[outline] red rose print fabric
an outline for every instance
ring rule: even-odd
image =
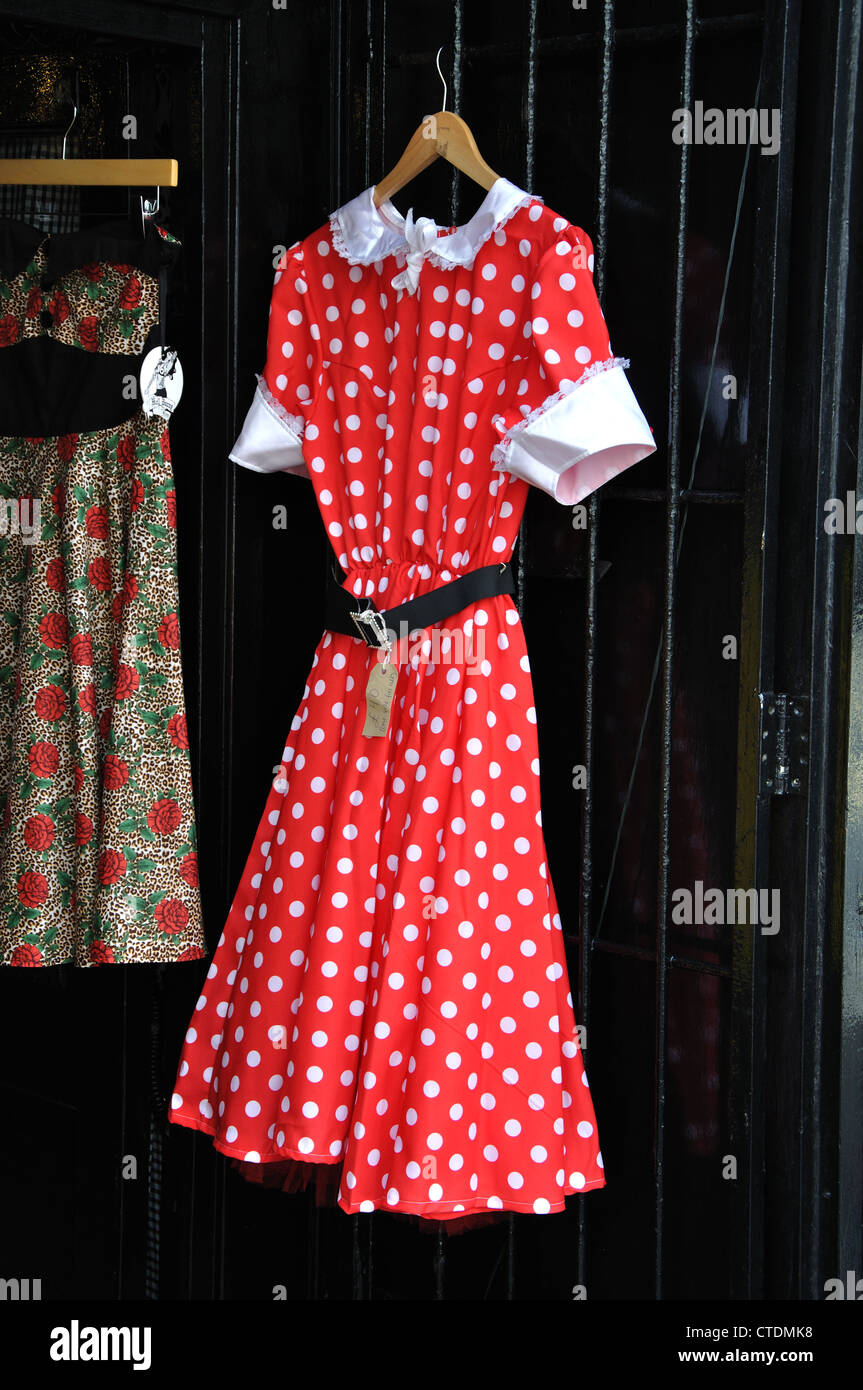
[[[29,967],[191,960],[204,955],[197,871],[196,835],[182,679],[176,562],[176,508],[168,436],[164,421],[138,412],[114,427],[46,436],[0,435],[0,964]],[[72,268],[50,294],[42,285],[46,249],[43,244],[19,275],[0,279],[0,298],[9,311],[0,323],[0,375],[23,339],[35,339],[52,352],[55,339],[82,352],[125,354],[124,372],[156,321],[157,281],[131,265],[93,262]]]
[[[345,1212],[387,1210],[458,1223],[492,1211],[559,1212],[566,1196],[604,1186],[602,1155],[568,981],[560,919],[543,843],[536,719],[528,655],[516,605],[505,595],[473,603],[393,652],[398,678],[385,736],[364,737],[365,687],[378,655],[358,638],[327,630],[320,639],[234,900],[185,1040],[173,1100],[173,1122],[201,1130],[250,1177],[295,1185],[298,1165],[330,1167]],[[374,202],[370,188],[287,252],[273,288],[265,368],[232,458],[256,471],[290,471],[310,478],[346,589],[386,610],[474,569],[510,559],[530,482],[571,503],[653,451],[653,438],[612,348],[592,283],[592,247],[585,233],[506,180],[498,178],[471,222],[452,230]]]
[[[91,352],[140,354],[147,336],[158,316],[158,279],[129,265],[106,262],[69,268],[61,287],[46,288],[44,282],[47,265],[46,241],[42,242],[19,274],[5,278],[0,289],[0,348],[48,334],[56,341]]]

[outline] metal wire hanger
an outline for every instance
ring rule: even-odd
[[[395,166],[374,188],[374,202],[376,207],[403,188],[438,157],[443,158],[488,191],[500,176],[489,166],[480,153],[475,139],[467,123],[455,113],[446,111],[447,85],[440,67],[441,46],[437,52],[436,65],[443,84],[443,102],[441,110],[433,115],[427,116],[416,130]]]

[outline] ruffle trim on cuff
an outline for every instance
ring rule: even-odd
[[[506,457],[515,438],[549,410],[553,406],[576,390],[590,379],[606,371],[619,367],[626,368],[630,367],[630,359],[621,357],[612,357],[590,364],[576,381],[570,381],[544,399],[537,407],[529,411],[523,406],[524,416],[509,428],[492,450],[491,457],[492,466],[505,469]],[[497,417],[497,421],[502,421],[502,417]]]
[[[273,395],[270,391],[263,376],[256,373],[257,389],[264,405],[275,418],[283,425],[287,426],[298,438],[302,438],[305,430],[305,419],[299,415],[291,414]]]

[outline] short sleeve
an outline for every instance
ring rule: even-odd
[[[495,427],[502,438],[492,452],[493,465],[542,489],[563,504],[572,505],[656,450],[653,435],[624,373],[629,361],[613,356],[607,327],[593,285],[593,246],[584,230],[566,223],[553,245],[543,253],[533,277],[523,370],[515,372],[516,393],[503,412],[495,417]]]
[[[242,466],[260,472],[288,472],[309,477],[302,451],[303,437],[314,394],[314,383],[319,371],[319,333],[311,311],[301,247],[296,243],[285,254],[285,266],[276,271],[270,306],[266,361],[241,431],[230,453],[231,459]]]

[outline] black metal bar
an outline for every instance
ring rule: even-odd
[[[598,940],[593,945],[593,950],[627,959],[639,960],[649,963],[656,963],[657,957],[655,949],[624,944],[606,940]],[[671,953],[667,959],[668,969],[681,968],[694,972],[714,975],[725,978],[732,978],[732,968]]]
[[[536,110],[536,73],[538,44],[537,23],[537,10],[538,0],[528,0],[527,11],[527,37],[524,72],[525,151],[524,162],[524,188],[533,192],[532,186],[534,174]]]
[[[445,1238],[443,1226],[444,1222],[439,1222],[435,1238],[435,1248],[433,1259],[434,1301],[442,1301],[445,1297],[445,1277],[446,1269]]]
[[[527,19],[527,40],[524,67],[524,96],[523,105],[526,111],[527,129],[523,167],[523,181],[525,189],[531,191],[534,177],[536,68],[537,60],[537,0],[528,0]],[[515,558],[516,590],[515,602],[523,621],[526,613],[526,600],[525,523],[519,529]]]
[[[735,883],[761,887],[767,885],[770,856],[770,798],[759,797],[758,691],[774,689],[774,642],[777,577],[779,491],[782,463],[782,405],[787,316],[791,201],[793,185],[798,40],[800,21],[799,1],[772,0],[767,13],[762,59],[765,80],[762,101],[783,111],[781,150],[760,177],[755,246],[761,270],[754,287],[753,320],[757,327],[749,373],[752,393],[763,402],[747,463],[743,528],[744,571],[742,577]],[[730,1151],[739,1159],[739,1178],[735,1186],[730,1296],[750,1300],[764,1297],[765,1067],[767,1044],[766,955],[764,937],[741,928],[733,936],[730,1079]]]
[[[617,28],[614,35],[615,47],[631,46],[641,48],[649,44],[678,43],[686,31],[686,26],[676,22],[661,24]],[[694,20],[694,31],[698,38],[711,36],[728,37],[761,29],[764,22],[762,12],[751,12],[741,15],[707,17]],[[538,57],[563,58],[586,49],[601,48],[603,41],[601,34],[595,31],[575,34],[558,34],[551,38],[538,40]],[[484,66],[517,64],[522,55],[519,45],[513,41],[502,43],[465,45],[463,53],[464,62],[477,62]],[[391,64],[400,67],[426,66],[429,61],[429,52],[412,50],[392,55]]]
[[[673,320],[673,340],[669,379],[668,484],[666,528],[665,584],[662,642],[662,693],[660,835],[658,867],[656,1002],[655,1107],[655,1246],[654,1295],[660,1301],[663,1291],[665,1109],[668,1011],[667,986],[667,934],[669,903],[671,766],[672,742],[674,654],[677,589],[676,565],[679,506],[681,434],[681,383],[689,186],[689,145],[680,145],[679,190]],[[686,0],[679,107],[691,110],[693,53],[695,37],[694,0]]]
[[[345,66],[343,33],[344,21],[342,0],[331,0],[330,13],[330,43],[329,47],[330,65],[329,73],[330,79],[330,192],[329,201],[332,208],[338,207],[342,201],[344,165],[343,125],[344,121],[343,84],[345,77]]]
[[[452,95],[449,101],[449,109],[458,112],[461,106],[464,57],[463,26],[463,0],[453,0],[453,54],[451,87]],[[459,215],[461,187],[461,172],[454,166],[451,183],[451,224],[457,224]]]
[[[307,1295],[310,1300],[317,1300],[321,1298],[320,1222],[320,1210],[314,1199],[313,1190],[314,1185],[310,1184],[308,1199],[307,1222],[307,1243],[308,1253],[306,1263]]]
[[[597,589],[599,578],[599,556],[598,545],[601,503],[598,493],[592,492],[588,504],[588,544],[584,626],[584,708],[583,727],[586,782],[584,793],[580,850],[581,873],[580,898],[581,937],[579,954],[578,1023],[583,1028],[587,1054],[590,1041],[593,893],[594,737],[596,722],[596,671],[598,636]],[[596,230],[594,272],[599,300],[604,298],[608,221],[609,156],[613,54],[615,37],[614,0],[604,0],[602,19],[602,72],[600,90],[600,136],[597,157],[597,197],[595,219]],[[588,1275],[586,1261],[587,1211],[583,1200],[578,1203],[577,1282],[587,1287]]]
[[[363,1273],[360,1237],[359,1216],[354,1214],[351,1219],[351,1251],[352,1273],[352,1299],[356,1301],[363,1301]]]
[[[856,481],[856,460],[845,439],[853,428],[859,433],[861,324],[859,301],[859,242],[852,242],[855,212],[858,218],[860,125],[859,63],[863,9],[859,0],[840,0],[829,67],[831,100],[827,111],[831,140],[826,156],[826,234],[817,273],[823,288],[817,422],[816,526],[814,546],[810,765],[801,1019],[809,1044],[802,1050],[800,1147],[801,1212],[799,1297],[823,1298],[825,1276],[838,1275],[838,1207],[834,1192],[838,1178],[837,1065],[842,985],[843,928],[840,898],[843,836],[842,767],[844,758],[847,648],[849,622],[849,540],[829,533],[822,519],[824,499],[843,496]]]
[[[667,490],[642,487],[630,487],[609,482],[603,485],[604,498],[632,502],[665,503],[667,499]],[[737,491],[709,490],[681,487],[679,497],[680,503],[691,502],[714,505],[742,506],[745,501],[745,493]]]
[[[200,296],[200,342],[222,343],[221,357],[202,353],[199,361],[200,445],[197,463],[199,536],[213,535],[215,526],[221,528],[220,546],[200,545],[197,618],[199,632],[207,631],[206,608],[217,593],[223,614],[224,643],[216,680],[204,663],[204,643],[199,644],[197,678],[198,697],[194,713],[197,747],[219,749],[219,758],[201,758],[202,776],[196,799],[199,807],[209,791],[209,777],[214,778],[211,796],[216,807],[210,821],[211,841],[204,832],[199,835],[199,851],[205,859],[211,843],[223,846],[233,843],[233,789],[235,772],[233,754],[237,552],[236,479],[234,469],[223,469],[216,482],[210,464],[213,457],[224,457],[237,416],[239,289],[239,193],[242,24],[206,18],[199,26],[202,84],[201,117],[201,210],[202,244]],[[227,1255],[228,1197],[223,1164],[210,1169],[209,1211],[205,1219],[212,1261],[209,1276],[211,1298],[224,1299],[228,1280]],[[213,852],[213,901],[223,906],[231,902],[233,886],[228,854]],[[215,410],[211,387],[213,379],[224,381],[225,391]],[[225,277],[225,262],[232,273]]]
[[[604,0],[602,22],[599,139],[598,156],[596,210],[595,227],[599,252],[596,256],[594,276],[598,298],[603,302],[605,287],[605,249],[607,244],[608,218],[609,147],[610,139],[612,64],[614,41],[614,0]]]
[[[844,853],[845,859],[843,973],[845,981],[841,1049],[839,1140],[839,1219],[837,1272],[863,1269],[863,1173],[858,1157],[863,1151],[863,1109],[860,1102],[861,1058],[863,1054],[863,885],[863,827],[858,797],[846,798],[847,818]],[[851,621],[850,700],[846,786],[857,776],[863,763],[863,675],[860,636],[863,626],[863,539],[855,537],[853,612]],[[863,418],[856,432],[857,479],[856,496],[863,497]],[[857,386],[857,398],[863,398],[863,381]]]
[[[160,1295],[163,1158],[164,1139],[167,1122],[165,1101],[162,1095],[160,1074],[161,1054],[162,1001],[164,966],[158,966],[151,982],[150,1052],[149,1057],[149,1124],[147,1158],[147,1199],[144,1262],[144,1298],[157,1301]]]
[[[373,54],[374,46],[373,23],[373,0],[366,0],[365,31],[367,39],[365,59],[365,71],[363,113],[364,134],[363,139],[363,169],[362,182],[364,187],[368,187],[372,181],[371,170],[371,148],[373,121],[372,112],[375,105],[373,91]]]
[[[128,1107],[128,973],[124,971],[122,986],[122,1011],[121,1022],[120,1095],[119,1134],[120,1144],[119,1153],[123,1155],[127,1153]],[[126,1224],[126,1184],[121,1175],[119,1182],[118,1203],[118,1237],[117,1280],[116,1299],[123,1299],[125,1230]]]
[[[507,1219],[506,1256],[507,1261],[506,1270],[506,1301],[513,1301],[515,1297],[516,1275],[516,1239],[516,1217],[511,1213]]]
[[[527,13],[527,39],[523,75],[524,100],[523,104],[527,114],[527,132],[523,165],[524,188],[531,191],[534,174],[534,147],[537,44],[537,0],[528,0]],[[515,602],[522,622],[526,613],[526,593],[525,534],[526,524],[523,520],[519,530],[516,549],[516,585]],[[515,1235],[515,1219],[511,1215],[507,1222],[505,1243],[506,1255],[506,1299],[511,1301],[514,1297],[516,1266]]]

